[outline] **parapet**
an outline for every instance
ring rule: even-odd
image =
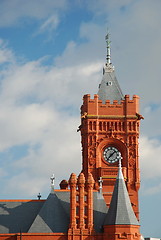
[[[84,95],[83,100],[83,104],[81,108],[81,111],[82,115],[86,113],[88,115],[111,116],[119,116],[135,115],[139,113],[139,96],[135,95],[134,94],[132,99],[131,100],[129,95],[125,95],[124,98],[125,99],[120,101],[114,100],[111,104],[110,100],[106,100],[105,104],[102,103],[102,100],[100,100],[98,95],[96,94],[95,93],[93,100],[90,96],[90,94],[86,94],[88,95]]]

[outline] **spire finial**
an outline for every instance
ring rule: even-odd
[[[105,38],[107,46],[107,57],[106,55],[107,64],[111,64],[111,60],[110,49],[110,43],[111,43],[110,39],[110,35],[108,30],[107,29],[107,34]]]
[[[41,198],[41,194],[39,193],[37,196],[39,201]]]
[[[53,174],[50,179],[51,181],[51,187],[54,188],[54,182],[55,178],[54,174]]]
[[[103,183],[102,177],[100,177],[98,181],[99,183],[99,192],[102,193]]]
[[[119,170],[121,170],[122,169],[121,158],[119,158]]]
[[[119,160],[118,165],[118,172],[117,179],[124,179],[122,171],[122,163],[121,165],[122,156]]]

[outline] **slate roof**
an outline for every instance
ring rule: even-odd
[[[118,82],[116,77],[115,74],[114,68],[110,62],[110,64],[106,63],[105,68],[104,66],[103,77],[101,83],[99,86],[98,95],[99,95],[99,99],[102,100],[103,104],[105,104],[106,100],[110,100],[110,101],[112,104],[114,100],[116,100],[120,101],[124,99],[124,96]]]
[[[102,193],[98,192],[94,192],[94,196],[93,200],[94,204],[93,206],[94,210],[94,228],[97,233],[103,232],[103,226],[107,212],[108,212],[108,207],[107,207],[104,199]]]
[[[43,205],[45,201],[39,200],[29,200],[25,201],[21,200],[0,200],[0,233],[17,233],[21,231],[24,232],[28,232],[29,229],[40,209]]]
[[[107,214],[104,225],[139,225],[139,223],[136,217],[132,208],[130,200],[122,172],[121,167],[119,167],[118,175],[116,181],[113,194],[112,197],[108,213]]]
[[[69,220],[70,222],[69,215],[65,210],[63,206],[67,204],[69,209],[69,200],[65,202],[65,199],[69,199],[69,192],[66,192],[62,191],[58,198],[57,194],[53,191],[49,195],[47,199],[42,207],[39,212],[31,226],[28,232],[31,233],[49,233],[56,232],[54,233],[64,232],[62,233],[67,232],[69,225]]]
[[[20,232],[38,233],[67,232],[69,226],[70,216],[70,190],[64,191],[51,191],[51,192],[46,200],[30,200],[26,201],[16,200],[0,200],[0,233],[16,233]],[[103,232],[103,225],[126,224],[139,225],[139,224],[133,211],[128,194],[122,173],[121,169],[119,170],[109,210],[108,210],[102,194],[103,193],[94,191],[93,194],[94,220],[94,228],[97,233]]]
[[[67,232],[69,226],[70,216],[70,190],[59,190],[57,191],[51,191],[51,192],[46,200],[0,200],[0,234],[5,233],[16,233],[20,232],[39,233],[50,233],[54,232],[56,233],[60,232],[65,233]],[[94,207],[94,227],[97,232],[102,232],[102,228],[108,209],[103,198],[102,194],[93,191],[93,195],[94,199],[93,201]]]

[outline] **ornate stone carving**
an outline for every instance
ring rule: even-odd
[[[94,165],[95,163],[96,153],[96,149],[94,148],[90,148],[88,156],[89,162],[90,165]]]

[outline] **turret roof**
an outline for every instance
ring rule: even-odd
[[[119,168],[118,174],[115,185],[113,194],[108,213],[107,213],[104,225],[139,225],[139,223],[135,215],[132,207],[131,204],[127,189],[125,183],[121,168],[121,165]]]
[[[103,69],[103,76],[100,86],[99,84],[98,96],[99,94],[99,99],[102,100],[103,104],[107,101],[105,100],[110,100],[111,102],[111,103],[115,100],[116,100],[120,101],[124,99],[124,96],[117,80],[115,73],[114,67],[111,62],[110,47],[109,34],[106,35],[107,51],[107,55],[106,59],[107,61]]]

